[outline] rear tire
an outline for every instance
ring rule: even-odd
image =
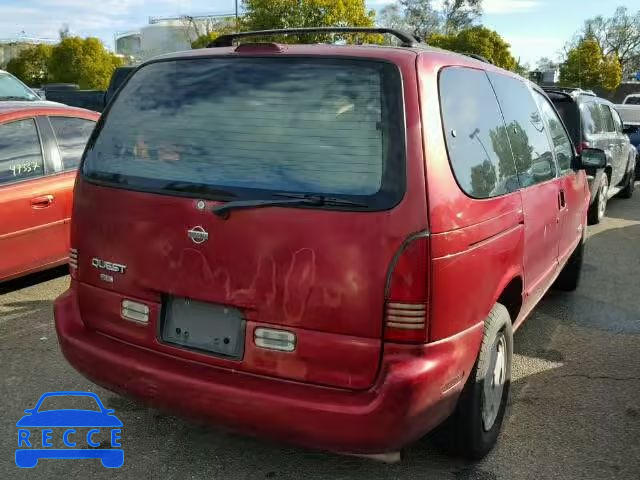
[[[484,334],[478,357],[460,397],[455,412],[445,425],[447,438],[447,449],[473,460],[480,460],[489,453],[496,443],[500,431],[506,408],[510,385],[513,346],[512,323],[506,307],[496,303],[485,321]]]
[[[635,181],[636,177],[635,172],[635,168],[628,172],[627,180],[623,189],[619,194],[619,197],[626,199],[632,198],[635,186]]]
[[[553,286],[555,289],[563,291],[575,291],[579,285],[584,258],[584,236],[572,254],[560,273]]]
[[[608,190],[609,184],[607,175],[605,171],[602,176],[595,198],[588,210],[588,225],[594,225],[600,223],[606,211],[606,206],[608,199]]]

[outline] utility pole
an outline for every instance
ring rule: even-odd
[[[238,33],[239,31],[239,23],[238,4],[238,0],[235,0],[235,22],[236,32],[234,33]]]

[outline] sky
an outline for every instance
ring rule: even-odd
[[[148,23],[148,16],[173,16],[185,14],[233,13],[235,6],[234,0],[0,0],[0,39],[17,37],[21,36],[56,39],[61,26],[67,23],[72,34],[83,36],[98,36],[109,48],[113,47],[115,33],[138,29]],[[483,25],[495,30],[511,44],[512,54],[522,62],[534,65],[541,56],[556,59],[562,47],[582,25],[585,19],[598,15],[611,16],[617,6],[623,5],[634,11],[640,8],[639,0],[616,0],[612,2],[604,0],[483,0]],[[368,7],[378,9],[393,0],[366,0]]]

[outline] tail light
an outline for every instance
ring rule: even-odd
[[[429,240],[427,236],[419,236],[411,239],[403,245],[402,249],[392,262],[386,288],[384,327],[384,341],[412,343],[423,343],[427,341],[429,288]]]
[[[577,153],[581,154],[584,149],[590,148],[590,146],[589,142],[585,141],[583,141],[579,143],[580,144],[576,147]]]
[[[70,247],[69,254],[69,261],[70,273],[73,278],[76,276],[78,267],[78,253],[77,249],[71,248]]]

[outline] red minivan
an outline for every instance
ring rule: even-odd
[[[575,290],[580,276],[589,196],[583,166],[602,166],[604,152],[587,148],[578,156],[557,113],[542,90],[514,74],[477,59],[431,48],[400,32],[370,29],[398,36],[397,46],[253,43],[234,44],[256,32],[220,37],[212,48],[166,55],[146,62],[132,73],[100,120],[86,150],[75,190],[72,223],[72,249],[77,258],[69,290],[55,301],[56,327],[63,355],[79,371],[99,385],[158,407],[248,433],[338,452],[362,454],[395,453],[447,419],[457,448],[472,459],[484,456],[496,441],[508,397],[512,352],[512,334],[554,282],[560,289]],[[331,28],[303,32],[327,35]]]

